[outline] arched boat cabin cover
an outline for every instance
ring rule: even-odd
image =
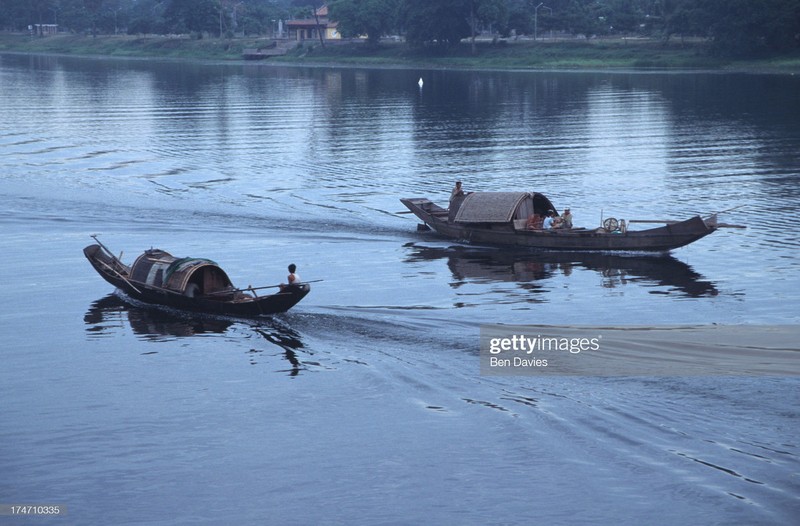
[[[154,287],[163,288],[187,295],[203,295],[215,293],[232,288],[232,283],[228,276],[215,262],[208,259],[196,258],[176,258],[167,252],[160,249],[151,249],[146,251],[136,259],[131,268],[131,277],[133,281],[144,283]]]
[[[555,208],[548,198],[541,193],[519,192],[472,192],[461,198],[454,199],[450,204],[449,215],[449,220],[456,223],[508,223],[515,219],[526,219],[533,214],[543,216],[550,210],[556,212]]]

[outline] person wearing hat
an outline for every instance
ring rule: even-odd
[[[565,208],[564,212],[560,219],[559,228],[571,229],[573,226],[573,217],[570,211],[570,208]]]

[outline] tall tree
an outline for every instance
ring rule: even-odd
[[[708,18],[708,30],[717,52],[733,55],[750,55],[765,52],[785,50],[798,47],[798,35],[800,35],[800,0],[763,0],[756,2],[745,0],[700,0],[700,4]]]
[[[655,14],[661,21],[661,28],[664,40],[669,40],[672,35],[690,35],[707,36],[709,18],[706,11],[694,0],[664,0],[660,6],[660,10]]]
[[[456,44],[462,39],[468,37],[472,34],[473,28],[471,24],[472,0],[402,0],[400,12],[400,21],[405,28],[407,41],[413,45],[422,45],[428,43],[435,43],[442,47]]]
[[[399,0],[335,0],[329,4],[330,18],[339,23],[339,30],[344,36],[353,37],[366,34],[370,44],[376,44],[382,36],[394,26]]]
[[[475,39],[480,26],[484,24],[491,26],[492,24],[503,25],[506,23],[508,15],[507,4],[507,0],[467,0],[469,11],[469,20],[471,32],[471,47],[473,55],[476,52]]]
[[[219,12],[216,0],[171,0],[165,11],[164,16],[169,30],[176,33],[199,32],[217,32],[219,22]]]
[[[89,15],[91,23],[91,33],[93,37],[97,37],[97,23],[99,15],[103,2],[103,0],[83,0],[84,6]]]

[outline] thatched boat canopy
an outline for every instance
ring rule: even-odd
[[[155,287],[164,288],[192,296],[196,294],[209,294],[230,288],[232,284],[226,273],[212,260],[197,258],[177,258],[160,249],[150,249],[137,258],[131,268],[131,275],[133,280]]]
[[[507,223],[515,219],[526,219],[532,214],[544,215],[548,210],[556,211],[551,202],[543,194],[524,192],[473,192],[464,197],[454,217],[454,221],[458,223]]]

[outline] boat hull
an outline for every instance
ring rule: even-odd
[[[106,281],[133,299],[147,303],[196,312],[239,317],[254,317],[271,315],[284,312],[290,309],[305,297],[310,291],[310,284],[304,284],[285,286],[277,293],[264,296],[254,296],[250,299],[217,298],[190,297],[181,293],[129,279],[130,269],[116,258],[105,253],[99,245],[90,245],[84,249],[84,254],[97,273]]]
[[[580,229],[524,230],[516,229],[512,223],[478,225],[457,223],[448,220],[446,210],[423,198],[400,199],[406,207],[428,226],[441,235],[464,243],[494,246],[507,246],[545,250],[568,251],[598,251],[667,252],[698,240],[715,231],[716,227],[698,216],[685,220],[646,230],[619,232],[608,232],[602,229],[592,230]]]

